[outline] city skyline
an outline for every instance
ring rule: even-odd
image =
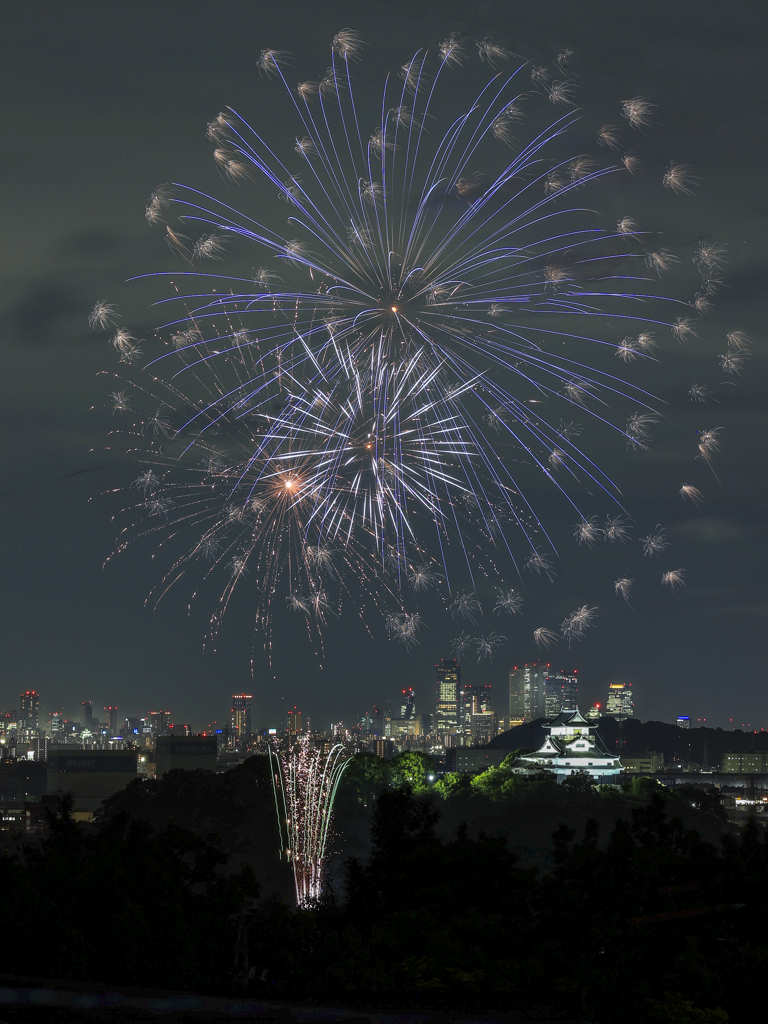
[[[178,708],[193,723],[225,720],[232,692],[253,693],[255,717],[282,721],[286,705],[298,703],[313,720],[349,719],[408,685],[420,694],[459,629],[435,595],[432,622],[409,652],[351,620],[328,620],[322,662],[310,644],[295,643],[277,626],[274,665],[252,638],[248,616],[234,608],[215,645],[203,646],[208,613],[178,600],[145,607],[156,573],[148,550],[132,552],[103,568],[113,549],[109,501],[99,495],[130,480],[122,454],[107,452],[104,438],[115,422],[103,401],[110,388],[97,374],[110,366],[106,343],[87,331],[86,318],[94,302],[108,295],[139,336],[148,336],[155,322],[144,286],[120,283],[141,272],[176,267],[160,238],[148,232],[142,216],[148,196],[159,181],[183,178],[216,192],[223,184],[211,162],[204,126],[228,102],[250,112],[255,103],[251,46],[232,40],[206,4],[178,23],[166,10],[157,14],[161,28],[180,40],[172,61],[161,60],[136,13],[119,8],[106,17],[89,6],[80,8],[77,39],[71,38],[72,13],[52,7],[23,47],[15,47],[12,17],[6,35],[6,120],[27,158],[8,162],[16,201],[9,216],[2,344],[6,367],[2,407],[12,441],[4,452],[3,507],[9,543],[3,553],[3,691],[15,702],[21,690],[38,689],[47,704],[73,717],[85,696],[97,707]],[[604,697],[610,682],[632,683],[639,717],[674,721],[682,712],[725,727],[764,716],[761,633],[766,611],[764,584],[753,568],[765,560],[768,495],[759,467],[765,460],[762,291],[754,285],[763,241],[750,201],[754,165],[751,125],[759,114],[759,58],[746,19],[730,23],[743,54],[725,77],[711,72],[719,14],[715,5],[696,5],[697,38],[685,34],[687,4],[665,12],[670,32],[661,40],[631,11],[575,20],[562,10],[582,85],[593,75],[605,89],[613,76],[619,97],[647,94],[663,114],[665,132],[649,137],[654,169],[672,158],[688,160],[702,180],[695,196],[664,208],[665,240],[688,266],[699,237],[728,245],[725,288],[701,330],[708,360],[714,359],[716,337],[737,325],[756,337],[755,358],[733,401],[685,408],[669,446],[648,455],[650,472],[627,473],[625,499],[638,521],[677,522],[667,535],[679,564],[687,567],[686,587],[672,593],[638,583],[628,603],[605,591],[595,569],[611,569],[612,548],[572,550],[554,582],[524,577],[527,619],[492,617],[496,588],[479,578],[476,593],[485,610],[479,633],[495,627],[508,638],[493,664],[468,659],[461,667],[467,682],[501,687],[511,666],[541,657],[530,640],[531,619],[555,625],[583,602],[598,608],[593,629],[572,649],[551,652],[558,666],[572,659],[583,682],[582,708]],[[346,23],[374,40],[364,58],[373,78],[390,70],[395,58],[454,31],[455,10],[406,19],[397,5],[381,4],[367,14],[344,2],[331,12],[297,2],[301,16],[289,26],[280,12],[244,13],[244,36],[291,49],[303,66],[315,66],[326,39]],[[696,451],[697,430],[722,425],[723,456],[703,510],[682,503],[679,451]],[[559,49],[548,28],[518,11],[512,26],[491,10],[469,14],[468,38],[501,34],[533,60],[551,64]],[[660,398],[673,404],[708,363],[691,346],[667,351]],[[89,113],[89,130],[81,132],[60,104],[67,89]],[[562,546],[572,543],[573,515],[554,512],[551,532]],[[190,56],[201,33],[211,40],[211,57],[201,65]],[[238,203],[275,199],[227,186]],[[40,145],[56,139],[57,162],[47,167]],[[619,57],[629,31],[637,51],[625,67]],[[282,127],[274,110],[262,113],[270,133]],[[151,80],[131,75],[136,63],[155,69]],[[599,452],[618,462],[629,458],[621,447]],[[584,110],[592,111],[596,92],[584,91]],[[680,46],[693,73],[681,73]],[[56,43],[70,38],[71,57]],[[180,79],[190,84],[181,97],[176,91]],[[659,188],[658,205],[673,199]],[[708,477],[706,464],[688,464]],[[642,54],[653,52],[653,72]]]
[[[447,668],[453,691],[453,710],[449,710],[445,722],[455,731],[467,731],[472,713],[492,712],[494,721],[490,736],[536,718],[552,720],[562,711],[580,709],[582,713],[613,717],[631,717],[646,721],[666,721],[654,715],[641,715],[635,708],[636,687],[631,683],[608,683],[603,692],[583,696],[579,691],[579,669],[556,669],[552,664],[537,659],[523,666],[513,666],[499,685],[461,682],[460,662],[445,658],[433,668],[432,677],[416,690],[412,686],[381,697],[376,704],[354,709],[349,715],[334,719],[321,713],[314,716],[296,705],[286,704],[283,718],[253,710],[253,694],[233,694],[225,701],[229,711],[193,724],[183,708],[159,711],[128,705],[124,708],[109,704],[100,709],[95,701],[83,701],[72,709],[47,706],[39,691],[24,691],[14,700],[0,700],[0,715],[18,722],[20,728],[44,731],[49,739],[64,726],[89,729],[99,726],[115,736],[121,735],[125,722],[143,720],[172,728],[178,734],[224,733],[235,738],[272,729],[300,732],[310,728],[322,731],[343,722],[347,730],[359,727],[381,736],[391,734],[384,727],[384,718],[398,728],[391,735],[407,735],[406,720],[429,719],[430,729],[418,725],[418,732],[441,731],[437,729],[441,664]],[[682,711],[669,720],[682,728],[705,726],[712,728],[762,730],[766,727],[757,722],[730,719],[724,723]],[[534,688],[542,687],[536,697],[523,698],[521,686],[514,679],[527,680],[529,666]],[[529,713],[515,711],[524,700]],[[0,723],[0,731],[8,733],[8,726]],[[451,700],[447,690],[443,699]]]

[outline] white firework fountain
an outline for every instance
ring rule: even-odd
[[[340,780],[350,760],[349,751],[341,744],[335,744],[327,754],[312,746],[309,735],[304,735],[297,745],[284,751],[270,750],[270,763],[281,842],[281,851],[293,867],[297,906],[302,907],[320,897],[327,844],[330,836],[333,805]]]

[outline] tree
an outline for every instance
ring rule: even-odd
[[[459,772],[448,773],[435,783],[434,790],[438,793],[445,799],[460,796],[466,796],[472,793],[471,783],[473,778],[467,774]]]
[[[409,787],[415,793],[424,791],[431,788],[434,777],[435,766],[433,759],[421,751],[404,751],[389,762],[392,783],[399,787]]]
[[[592,779],[588,772],[582,768],[577,771],[573,771],[570,775],[566,777],[562,784],[563,789],[570,795],[578,795],[587,798],[593,798],[596,794],[595,787]]]
[[[387,788],[391,774],[390,763],[370,752],[362,752],[355,755],[350,761],[342,777],[342,792],[349,792],[354,794],[354,798],[357,803],[367,805],[373,802],[376,797]]]

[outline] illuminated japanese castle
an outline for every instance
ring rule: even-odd
[[[548,734],[539,750],[515,759],[514,768],[526,771],[535,771],[543,769],[553,772],[558,783],[563,782],[571,774],[582,770],[588,773],[595,783],[608,783],[622,772],[619,757],[611,755],[604,747],[596,733],[596,727],[587,721],[578,710],[564,711],[543,728]]]

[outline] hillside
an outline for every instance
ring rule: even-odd
[[[711,768],[718,768],[723,753],[740,752],[768,751],[768,733],[703,727],[683,730],[676,725],[656,721],[642,722],[637,719],[629,719],[624,724],[625,749],[628,754],[649,751],[663,752],[666,762],[691,761],[703,766],[705,762]],[[544,718],[512,728],[494,738],[490,744],[491,748],[512,750],[521,749],[531,750],[539,747],[545,736],[543,727],[548,723]],[[620,728],[614,718],[602,718],[599,723],[598,734],[610,752],[616,751]]]

